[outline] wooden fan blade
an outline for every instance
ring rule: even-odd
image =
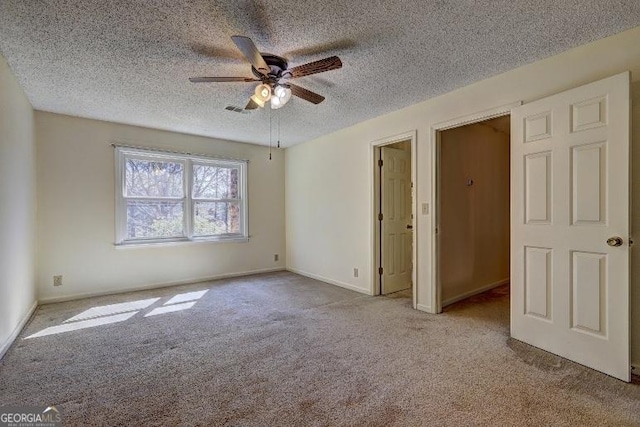
[[[292,95],[296,96],[310,102],[314,104],[319,104],[326,98],[316,93],[296,85],[289,83],[287,85],[291,90]]]
[[[238,48],[252,65],[259,72],[264,75],[268,75],[270,68],[264,59],[251,39],[247,37],[243,36],[232,36],[231,38]]]
[[[255,103],[251,98],[245,108],[245,110],[253,110],[258,108],[260,106],[256,103]]]
[[[240,77],[193,77],[188,80],[193,83],[212,82],[247,82],[260,81],[254,78]]]
[[[291,75],[292,78],[296,78],[311,75],[328,71],[338,69],[342,67],[342,63],[338,56],[334,56],[316,61],[301,65],[290,69],[285,72]]]

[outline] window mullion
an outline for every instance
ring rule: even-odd
[[[212,202],[229,203],[237,203],[241,202],[241,199],[237,198],[221,198],[217,199],[211,198],[197,198],[192,200],[199,202],[207,202],[214,203]]]
[[[127,196],[123,196],[124,201],[130,201],[153,202],[178,202],[182,201],[185,197],[143,197]]]

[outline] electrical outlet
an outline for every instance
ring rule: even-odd
[[[278,261],[279,260],[279,256],[278,254],[274,254],[274,261]]]
[[[359,271],[358,268],[354,268],[353,270],[353,274],[356,279],[359,275]]]
[[[53,286],[62,286],[63,283],[62,282],[63,276],[61,275],[57,275],[53,276]]]

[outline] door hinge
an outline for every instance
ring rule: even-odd
[[[378,166],[381,167],[383,166],[383,161],[384,160],[380,159],[378,161]]]
[[[378,271],[379,275],[383,275],[383,267],[379,267]]]
[[[628,243],[629,247],[633,247],[634,246],[634,242],[633,238],[630,237],[628,240]]]
[[[378,216],[378,220],[381,221],[383,220],[383,213],[379,213]]]

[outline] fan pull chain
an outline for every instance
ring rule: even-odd
[[[278,136],[277,145],[278,150],[280,147],[280,117],[281,113],[279,111],[277,114]]]
[[[271,153],[272,147],[272,115],[270,105],[269,107],[269,160],[272,160],[272,151]]]

